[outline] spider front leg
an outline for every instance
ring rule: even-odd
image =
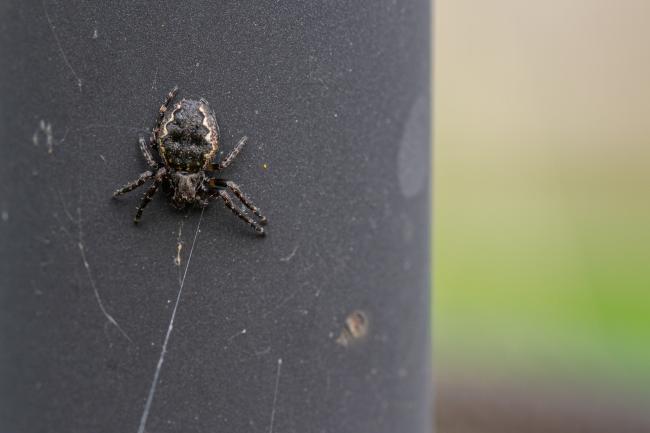
[[[241,151],[245,144],[248,139],[248,136],[243,136],[239,141],[235,147],[223,160],[218,163],[212,165],[212,170],[222,170],[226,168],[231,164]]]
[[[227,207],[236,215],[247,223],[260,235],[265,235],[264,228],[257,222],[251,218],[239,209],[235,207],[232,200],[229,195],[225,190],[222,189],[217,192],[220,197],[224,202]]]
[[[162,181],[167,174],[167,170],[163,167],[157,171],[154,179],[154,183],[150,187],[145,193],[142,198],[141,202],[137,208],[136,214],[134,218],[134,223],[138,223],[140,220],[144,209],[148,204],[159,187]]]

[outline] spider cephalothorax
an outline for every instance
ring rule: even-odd
[[[115,191],[114,196],[121,195],[138,187],[153,178],[153,183],[144,195],[133,222],[139,222],[143,210],[163,182],[172,192],[171,197],[173,205],[180,208],[194,204],[206,206],[210,198],[219,197],[235,214],[253,227],[257,233],[264,234],[263,226],[267,220],[234,182],[224,179],[210,177],[206,172],[218,171],[227,168],[239,153],[248,138],[243,136],[233,150],[220,162],[214,162],[219,146],[219,128],[215,117],[206,100],[183,100],[171,106],[171,103],[177,91],[176,86],[168,95],[159,112],[159,119],[147,144],[144,138],[140,138],[140,147],[150,169],[140,175],[138,179]],[[235,205],[228,191],[232,192],[259,220],[254,219]],[[156,161],[151,152],[152,148],[157,149],[161,162]]]

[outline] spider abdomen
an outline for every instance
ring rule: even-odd
[[[160,154],[168,166],[173,169],[194,172],[207,168],[211,163],[218,149],[219,132],[216,120],[206,101],[202,99],[198,101],[183,99],[164,114],[158,139]]]
[[[211,151],[211,147],[205,143],[194,143],[180,142],[169,139],[161,141],[161,155],[164,148],[164,158],[168,166],[176,170],[191,172],[196,172],[202,170],[211,160],[210,155]]]

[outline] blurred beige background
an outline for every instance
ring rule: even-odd
[[[434,6],[434,137],[435,143],[434,322],[438,428],[440,432],[650,431],[650,309],[650,17],[650,0],[489,1],[437,0]]]

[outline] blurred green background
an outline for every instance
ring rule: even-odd
[[[496,1],[437,0],[434,7],[434,174],[434,326],[436,375],[440,405],[458,389],[472,389],[479,382],[482,389],[514,389],[530,394],[542,390],[575,397],[603,395],[631,405],[650,398],[650,0],[598,0]]]

